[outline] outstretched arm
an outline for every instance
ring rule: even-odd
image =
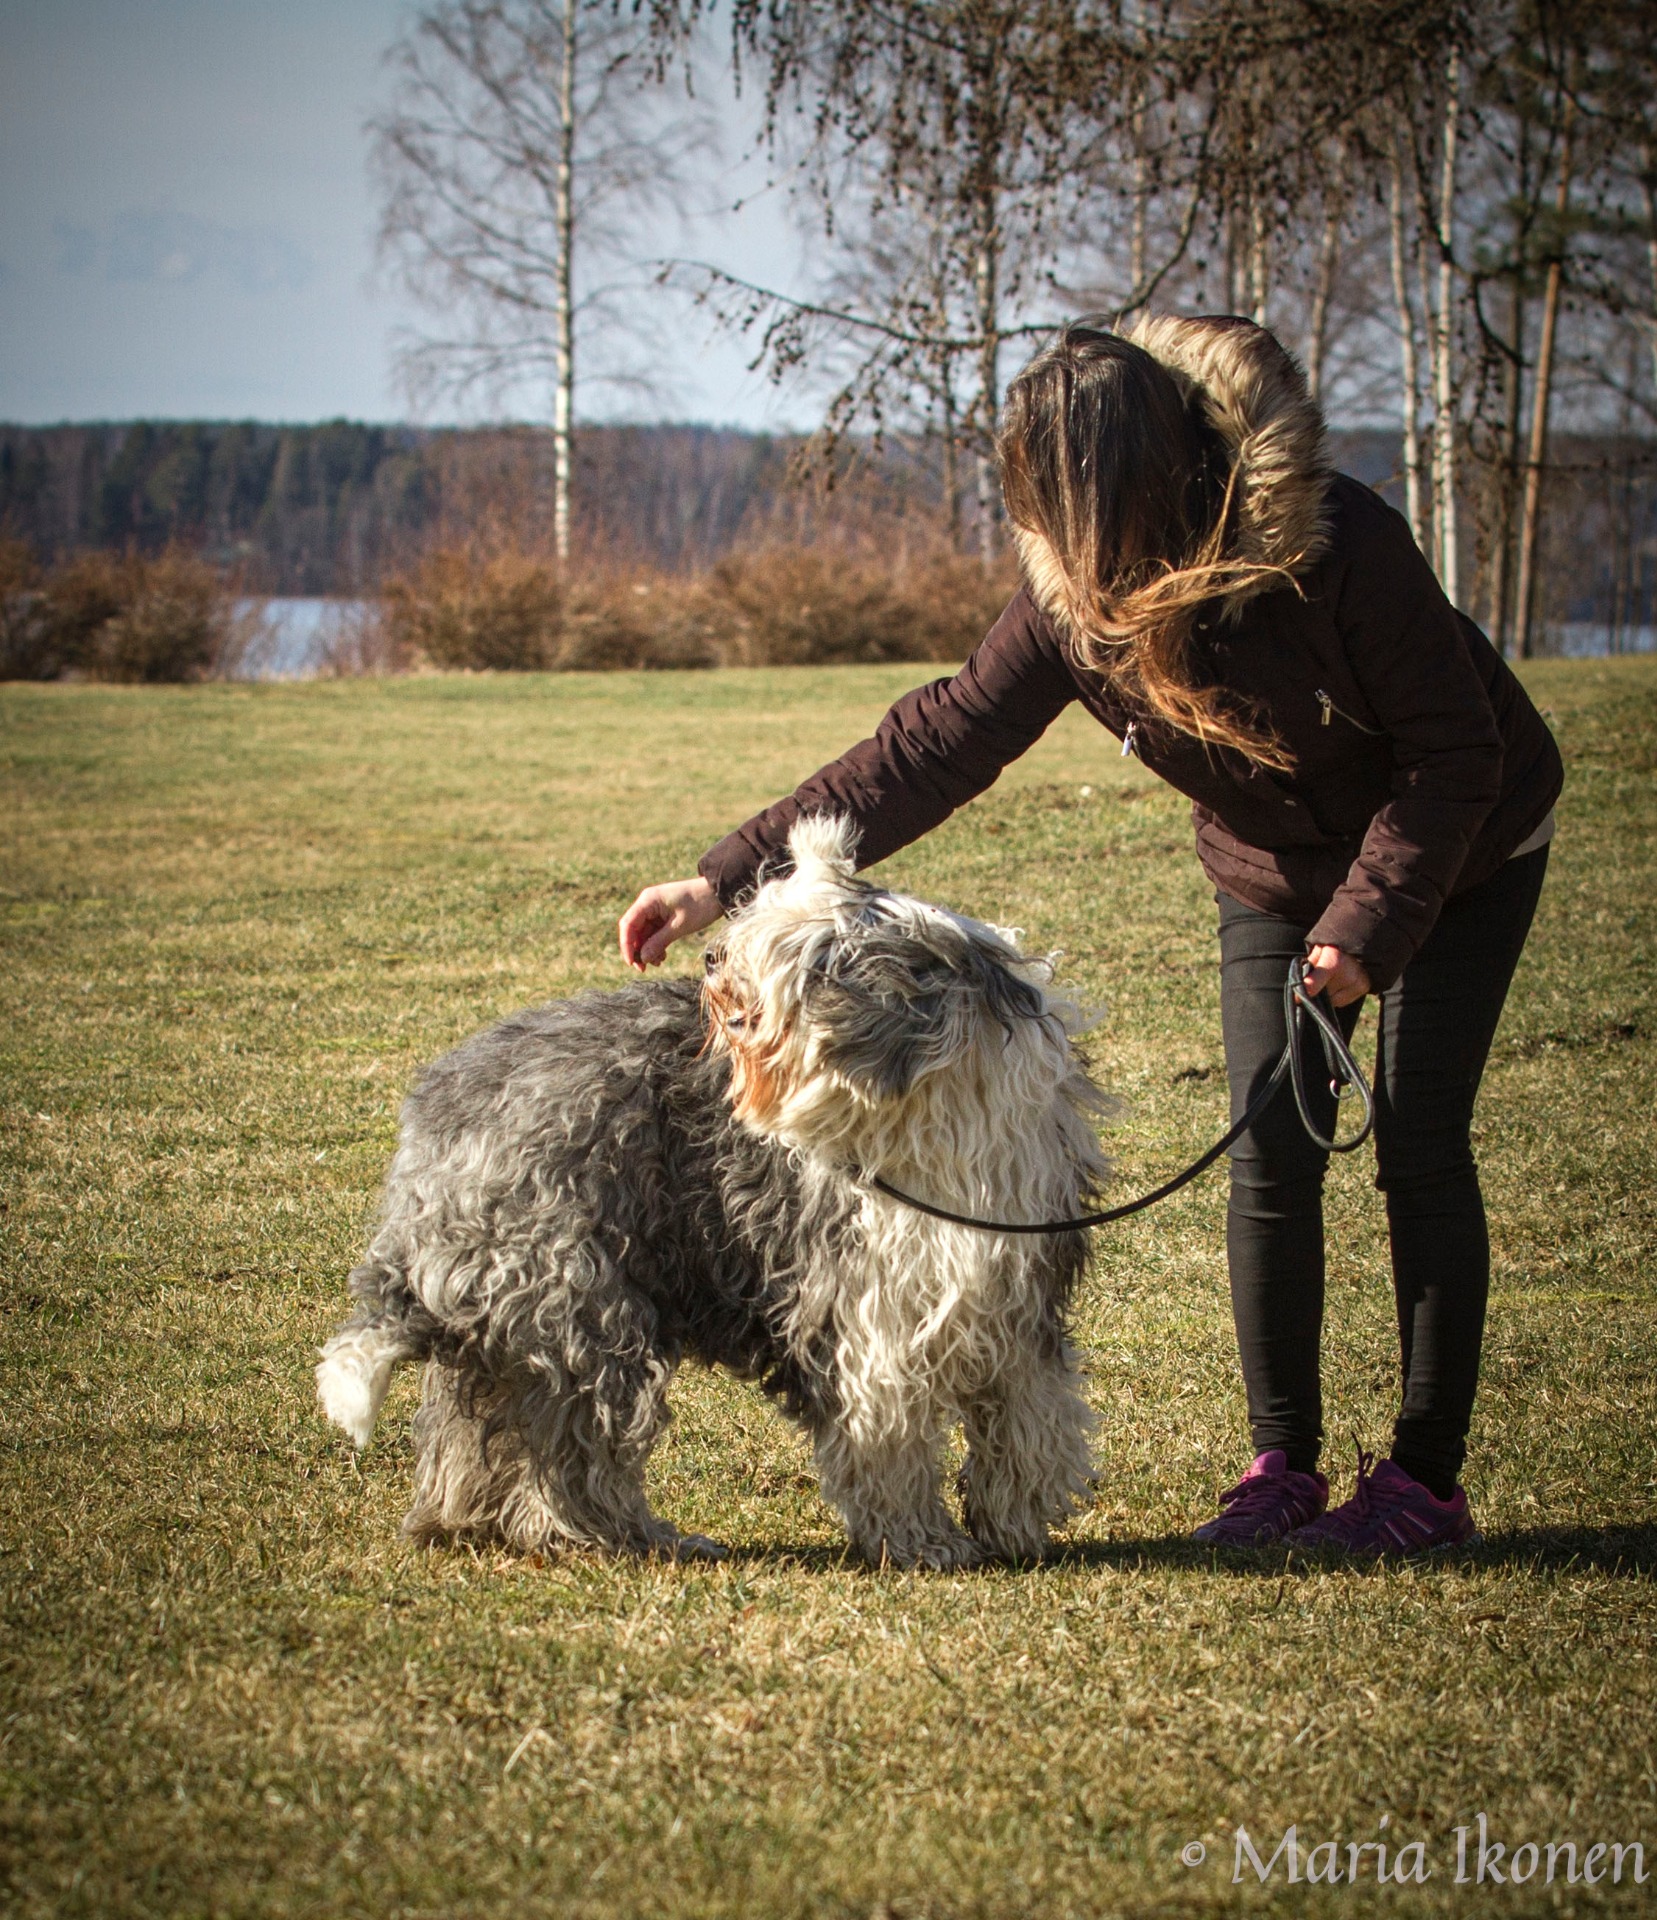
[[[786,871],[788,831],[800,816],[831,813],[848,817],[858,831],[858,865],[866,868],[924,835],[993,782],[1005,766],[1029,748],[1077,693],[1057,634],[1026,593],[1020,592],[958,674],[915,689],[893,705],[872,737],[855,746],[718,843],[701,861],[698,877],[644,889],[618,928],[623,959],[640,971],[660,961],[673,941],[707,926],[750,896],[765,876]]]
[[[807,779],[789,796],[755,816],[709,851],[698,868],[727,909],[749,896],[764,875],[786,870],[788,831],[800,816],[829,813],[849,817],[858,832],[858,866],[871,866],[926,834],[994,782],[1004,767],[1031,747],[1077,692],[1059,638],[1025,591],[1020,591],[959,673],[914,689],[893,705],[874,734]]]

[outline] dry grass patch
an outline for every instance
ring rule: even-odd
[[[638,882],[681,870],[725,827],[871,725],[912,667],[167,689],[9,688],[0,693],[3,796],[0,1296],[6,1416],[0,1466],[0,1884],[19,1915],[984,1916],[1602,1910],[1648,1901],[1649,1887],[1456,1888],[1453,1829],[1483,1811],[1505,1841],[1643,1841],[1657,1869],[1652,1199],[1657,671],[1643,661],[1535,668],[1572,769],[1553,875],[1481,1107],[1481,1153],[1496,1222],[1496,1288],[1471,1483],[1490,1544],[1461,1564],[1363,1573],[1214,1565],[1179,1540],[1245,1452],[1223,1277],[1223,1187],[1213,1180],[1100,1241],[1080,1325],[1106,1434],[1100,1499],[1050,1566],[959,1577],[881,1575],[847,1564],[798,1442],[748,1387],[688,1374],[655,1469],[664,1509],[738,1547],[713,1570],[411,1552],[395,1534],[408,1491],[406,1378],[360,1463],[324,1428],[310,1400],[311,1349],[338,1316],[408,1078],[418,1063],[509,1007],[620,978],[611,925]],[[988,797],[889,866],[902,885],[1025,928],[1108,1013],[1092,1045],[1129,1110],[1116,1139],[1126,1187],[1194,1154],[1224,1118],[1211,914],[1180,805],[1073,714]],[[1328,1390],[1333,1449],[1383,1437],[1395,1363],[1380,1208],[1361,1164],[1332,1175]],[[1422,1888],[1231,1886],[1232,1830],[1369,1842],[1424,1839],[1434,1875]]]

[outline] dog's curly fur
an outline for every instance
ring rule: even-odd
[[[327,1414],[365,1445],[397,1362],[426,1360],[424,1396],[415,1420],[416,1493],[405,1528],[414,1538],[484,1537],[526,1552],[573,1544],[618,1551],[716,1551],[650,1511],[643,1481],[676,1364],[688,1356],[755,1379],[812,1437],[822,1490],[870,1560],[942,1568],[1037,1555],[1089,1486],[1091,1422],[1064,1324],[1085,1255],[1084,1236],[1003,1237],[931,1220],[871,1190],[860,1176],[876,1173],[950,1207],[1020,1219],[1069,1217],[1099,1189],[1106,1171],[1090,1119],[1103,1102],[1071,1049],[1075,1010],[1050,994],[1050,965],[1021,956],[1010,935],[856,880],[846,824],[817,818],[795,826],[792,874],[767,884],[712,951],[704,989],[673,980],[582,997],[503,1020],[428,1069],[408,1100],[376,1238],[350,1280],[359,1308],[324,1349],[317,1384]],[[939,1445],[954,1422],[964,1423],[963,1530],[944,1503]]]

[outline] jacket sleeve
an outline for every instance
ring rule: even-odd
[[[993,783],[1005,766],[1029,749],[1076,693],[1058,635],[1023,589],[958,673],[910,691],[889,710],[876,732],[719,842],[698,865],[728,911],[746,899],[762,880],[787,871],[787,836],[800,816],[829,813],[849,816],[859,832],[858,865],[869,867],[928,832]]]
[[[1355,862],[1307,939],[1336,946],[1363,962],[1377,990],[1392,986],[1432,928],[1481,826],[1501,795],[1503,741],[1487,692],[1463,637],[1462,624],[1398,513],[1378,503],[1359,529],[1339,590],[1336,615],[1351,672],[1379,727],[1390,738],[1393,764],[1391,797],[1371,819]]]

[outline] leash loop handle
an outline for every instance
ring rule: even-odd
[[[1030,1223],[999,1222],[959,1213],[920,1200],[878,1176],[867,1176],[867,1185],[911,1209],[944,1222],[1013,1236],[1048,1235],[1081,1231],[1132,1216],[1161,1202],[1194,1180],[1240,1140],[1263,1115],[1287,1078],[1291,1081],[1299,1117],[1312,1141],[1327,1152],[1353,1152],[1371,1134],[1375,1106],[1371,1089],[1336,1022],[1305,988],[1305,962],[1292,959],[1283,993],[1287,1041],[1271,1073],[1227,1132],[1186,1169],[1147,1193],[1121,1205],[1058,1221]],[[1323,1135],[1310,1114],[1303,1055],[1303,1017],[1309,1018],[1319,1036],[1337,1101],[1348,1085],[1358,1094],[1363,1113],[1359,1131],[1345,1142]]]
[[[1298,958],[1291,961],[1283,994],[1287,1039],[1285,1053],[1289,1061],[1294,1095],[1301,1123],[1312,1141],[1324,1151],[1343,1154],[1356,1150],[1370,1135],[1375,1117],[1372,1089],[1353,1056],[1337,1021],[1305,988],[1305,962]],[[1358,1131],[1344,1142],[1333,1135],[1325,1137],[1312,1117],[1308,1096],[1303,1053],[1301,1015],[1309,1018],[1318,1032],[1330,1078],[1330,1087],[1338,1102],[1349,1085],[1358,1094],[1363,1116]]]

